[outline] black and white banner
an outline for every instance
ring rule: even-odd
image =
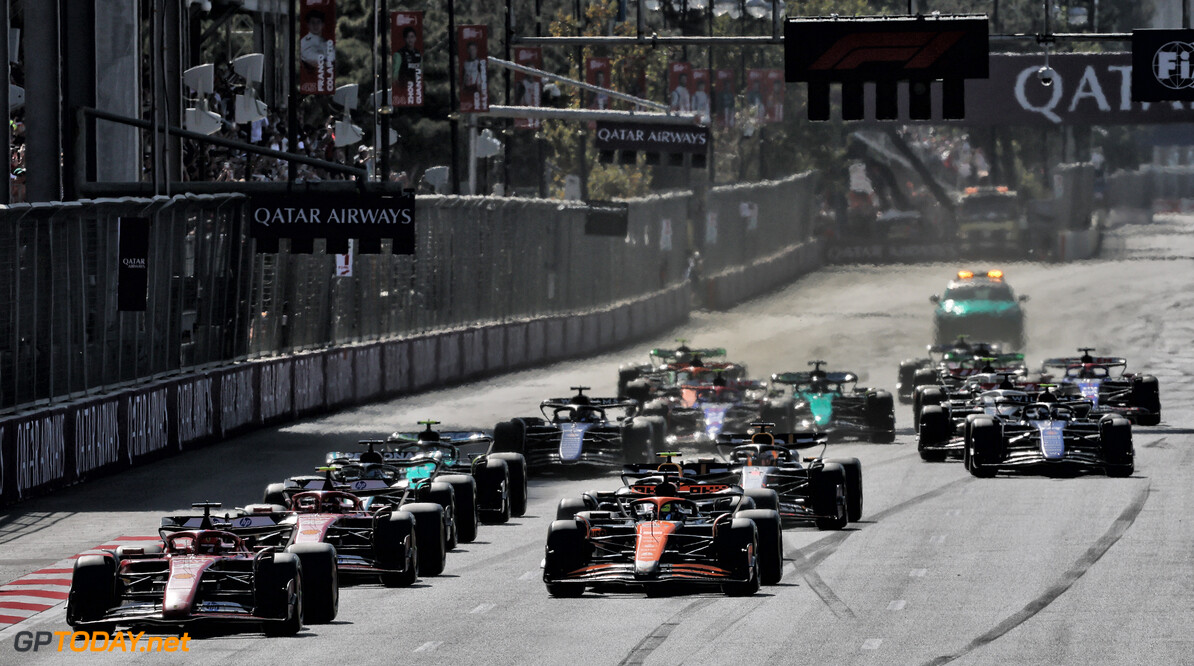
[[[415,254],[415,195],[341,194],[296,193],[283,195],[252,195],[250,207],[251,236],[256,242],[256,251],[260,253],[278,252],[278,239],[290,239],[292,253],[311,253],[315,238],[326,238],[328,254],[347,254],[349,239],[358,239],[357,253],[379,253],[382,239],[392,239],[394,254]]]
[[[118,289],[118,311],[145,311],[147,302],[150,219],[141,217],[121,217],[118,222],[119,250],[119,264],[117,277]]]
[[[658,125],[612,122],[597,122],[596,144],[597,150],[634,151],[653,153],[684,153],[705,154],[711,141],[708,127],[681,125]]]
[[[1131,99],[1136,102],[1194,101],[1194,30],[1132,30],[1132,54]]]

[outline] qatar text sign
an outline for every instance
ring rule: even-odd
[[[460,96],[460,111],[466,113],[485,112],[489,110],[487,73],[488,43],[488,27],[483,25],[466,25],[457,27],[457,40],[461,87]]]
[[[357,253],[378,253],[382,239],[392,239],[394,254],[414,254],[415,199],[413,195],[390,196],[373,194],[333,195],[327,194],[296,193],[283,195],[253,195],[250,204],[251,235],[256,242],[256,252],[278,252],[278,239],[291,239],[291,253],[311,252],[314,238],[327,238],[327,253],[347,254],[349,239],[358,239]]]
[[[1132,35],[1132,99],[1137,102],[1194,101],[1194,30],[1133,30]]]
[[[596,147],[600,150],[618,150],[639,151],[651,153],[705,153],[710,140],[709,127],[673,125],[656,125],[609,122],[597,122]]]

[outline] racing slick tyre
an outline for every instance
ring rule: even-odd
[[[1159,386],[1156,376],[1145,376],[1132,383],[1130,398],[1130,405],[1148,410],[1147,414],[1140,415],[1136,420],[1140,425],[1151,426],[1158,425],[1160,421],[1161,407],[1159,395]]]
[[[470,543],[476,540],[478,529],[477,483],[473,476],[462,474],[454,474],[437,477],[438,481],[452,486],[454,499],[454,521],[458,542],[463,543]]]
[[[943,461],[947,455],[945,451],[932,449],[925,447],[939,446],[948,442],[951,435],[951,423],[948,415],[940,405],[927,405],[922,408],[919,419],[920,423],[918,430],[918,450],[922,460],[933,462]]]
[[[758,546],[756,550],[760,581],[762,585],[776,585],[782,580],[784,560],[781,517],[777,511],[765,509],[756,509],[738,513],[736,518],[746,518],[754,521],[757,533]]]
[[[938,381],[937,371],[931,368],[921,368],[914,372],[912,380],[913,389],[920,386],[936,385]]]
[[[1100,447],[1102,456],[1106,462],[1105,469],[1107,475],[1111,477],[1129,477],[1134,471],[1134,449],[1132,441],[1131,425],[1126,419],[1119,417],[1104,417],[1100,422]]]
[[[418,575],[425,577],[436,576],[443,572],[446,563],[447,539],[442,506],[431,502],[420,502],[403,505],[402,510],[413,515],[415,523],[415,541],[418,554]]]
[[[812,503],[814,512],[821,517],[815,519],[815,525],[820,530],[840,530],[845,528],[848,522],[848,512],[845,500],[846,487],[845,470],[837,463],[826,463],[821,469],[810,469],[810,486]]]
[[[498,453],[515,453],[525,455],[525,424],[519,419],[514,419],[498,423],[494,426],[492,451]]]
[[[869,438],[872,443],[892,443],[895,439],[895,424],[894,403],[892,395],[888,391],[880,390],[867,395],[865,405],[866,423],[872,431]]]
[[[67,608],[67,623],[74,627],[81,622],[93,622],[102,618],[114,602],[116,585],[116,559],[106,555],[83,555],[75,561]]]
[[[554,579],[563,576],[584,566],[589,561],[591,548],[588,542],[585,529],[574,519],[554,521],[550,526],[547,539],[544,566],[544,576],[549,594],[554,597],[573,598],[582,596],[585,590],[585,584],[577,582],[555,582]]]
[[[910,403],[913,390],[916,384],[915,380],[917,372],[922,369],[922,362],[915,359],[908,359],[901,362],[898,372],[897,381],[899,387],[899,399],[901,403],[906,404]]]
[[[395,572],[381,574],[380,578],[383,585],[387,587],[407,587],[413,584],[417,578],[418,554],[416,543],[416,525],[414,516],[406,510],[400,510],[383,517],[376,521],[373,532],[373,542],[374,556],[380,567]]]
[[[559,503],[556,510],[556,520],[573,520],[578,512],[591,510],[583,498],[562,498]]]
[[[273,483],[268,485],[263,495],[263,503],[285,506],[288,506],[288,502],[284,492],[285,484],[281,483]]]
[[[790,433],[794,428],[794,419],[795,409],[793,400],[789,398],[769,402],[761,412],[761,421],[775,423],[774,432],[781,433]]]
[[[624,457],[627,463],[650,463],[652,458],[651,442],[652,428],[650,424],[639,419],[622,428],[622,438]]]
[[[969,465],[970,474],[978,478],[991,478],[996,474],[998,461],[1001,459],[1002,437],[999,426],[992,420],[987,418],[974,419],[970,424]]]
[[[621,397],[636,400],[641,406],[649,401],[651,390],[648,381],[638,379],[628,382],[625,386],[624,395],[619,396]]]
[[[504,460],[507,464],[509,477],[507,488],[507,495],[510,507],[510,514],[515,517],[521,517],[525,515],[527,509],[528,495],[528,479],[526,459],[523,455],[511,453],[497,453],[489,455],[490,459]]]
[[[479,492],[483,493],[487,500],[486,504],[487,508],[480,511],[480,519],[487,524],[502,524],[508,522],[511,515],[511,486],[510,471],[508,463],[505,459],[495,457],[492,453],[487,460],[485,466],[477,471],[477,476]],[[493,508],[495,498],[497,509]],[[516,454],[496,454],[500,455],[518,455]]]
[[[751,498],[754,502],[754,508],[779,511],[779,501],[777,492],[770,488],[752,488],[744,490],[744,496]]]
[[[863,491],[862,468],[860,460],[856,458],[836,458],[825,461],[840,465],[843,469],[845,480],[847,516],[848,522],[856,522],[861,519],[863,508]]]
[[[276,553],[272,560],[262,562],[254,579],[255,593],[261,615],[279,618],[278,621],[264,622],[262,628],[265,634],[270,637],[293,636],[300,630],[304,619],[303,608],[301,565],[295,556],[287,553]]]
[[[641,419],[650,425],[651,429],[651,434],[650,441],[652,453],[660,452],[665,450],[667,431],[666,419],[662,416],[653,415],[644,417]]]
[[[737,577],[748,579],[744,582],[725,583],[720,587],[726,596],[751,596],[759,591],[761,580],[758,552],[759,548],[756,523],[751,519],[733,518],[729,525],[720,526],[716,533],[719,564],[721,568],[731,572]],[[752,551],[757,554],[753,558],[748,554]]]
[[[937,386],[917,386],[914,392],[913,399],[913,421],[914,429],[919,433],[920,421],[920,415],[924,407],[930,405],[939,405],[945,403],[945,396],[943,391]]]
[[[328,543],[297,543],[286,548],[286,553],[290,553],[298,559],[302,573],[302,594],[304,606],[304,621],[310,624],[326,624],[331,622],[337,617],[339,598],[339,584],[336,552],[334,546]]]
[[[457,512],[453,486],[436,480],[431,482],[430,486],[422,500],[438,504],[443,507],[447,550],[455,549],[458,544]]]
[[[616,395],[619,399],[634,398],[630,393],[628,387],[631,383],[638,379],[640,375],[640,370],[636,367],[631,367],[627,368],[620,368],[618,372],[617,389]]]

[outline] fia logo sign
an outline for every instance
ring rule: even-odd
[[[1194,69],[1191,62],[1194,51],[1194,44],[1180,41],[1171,41],[1158,48],[1153,57],[1152,70],[1154,76],[1159,84],[1172,90],[1181,90],[1194,86]]]

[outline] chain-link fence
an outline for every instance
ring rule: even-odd
[[[575,202],[475,197],[419,197],[416,215],[416,255],[403,255],[351,253],[351,276],[318,241],[312,254],[290,254],[284,240],[280,253],[255,255],[248,234],[248,197],[241,195],[201,195],[14,206],[0,210],[0,278],[6,286],[0,311],[0,410],[43,403],[197,368],[303,350],[603,309],[673,287],[691,278],[693,239],[703,252],[705,276],[774,255],[809,236],[813,179],[808,174],[781,181],[714,189],[708,198],[710,215],[699,215],[695,227],[689,224],[690,213],[699,208],[690,192],[628,200],[628,231],[625,237],[586,235],[586,206]],[[150,218],[147,305],[145,312],[118,311],[119,225],[121,218]]]
[[[702,219],[698,218],[696,243],[702,254],[705,275],[712,275],[724,270],[741,266],[770,255],[808,239],[811,235],[815,198],[816,176],[812,173],[804,173],[781,180],[717,187],[710,190],[707,209]]]
[[[260,355],[420,333],[488,322],[497,322],[591,309],[659,290],[684,279],[687,242],[681,235],[673,242],[661,239],[661,219],[685,220],[689,194],[630,200],[627,238],[585,235],[585,207],[553,201],[472,197],[419,197],[416,215],[416,255],[410,256],[383,254],[352,256],[352,277],[336,277],[333,257],[322,253],[319,241],[313,255],[259,255],[256,260],[250,352]]]
[[[242,353],[247,326],[245,302],[248,268],[242,226],[243,197],[186,196],[170,198],[109,200],[66,204],[17,205],[0,211],[0,280],[5,286],[0,314],[0,408],[21,405],[156,376],[185,367],[218,362]],[[147,309],[143,312],[117,312],[118,226],[121,217],[150,217]]]

